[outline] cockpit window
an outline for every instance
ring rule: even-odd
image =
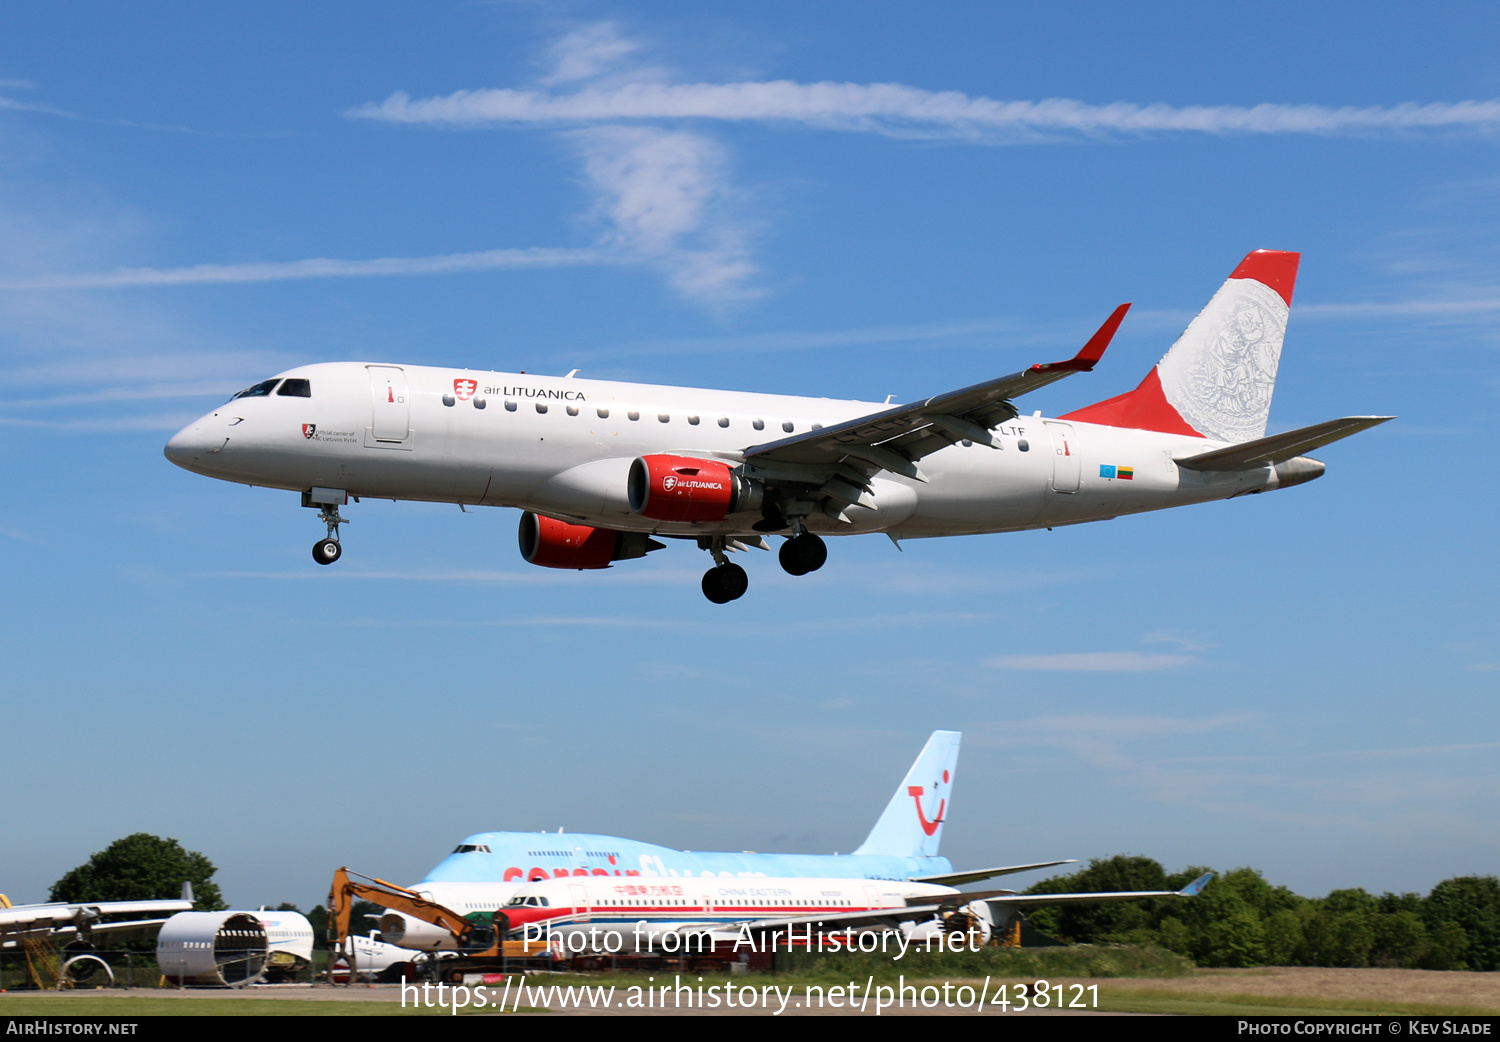
[[[456,854],[474,852],[487,853],[491,853],[489,846],[482,844],[461,844],[452,852]]]
[[[277,396],[291,396],[309,398],[311,397],[310,381],[302,378],[287,378],[277,392]]]
[[[274,378],[262,382],[245,389],[232,396],[231,400],[252,397],[269,396],[279,381],[279,379]]]

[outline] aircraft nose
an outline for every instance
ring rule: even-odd
[[[185,469],[196,470],[208,456],[222,448],[227,439],[221,431],[216,437],[208,431],[203,419],[185,427],[172,437],[164,448],[164,455],[168,460]]]

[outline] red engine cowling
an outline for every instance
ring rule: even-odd
[[[527,562],[544,567],[581,570],[607,568],[616,557],[620,532],[573,524],[526,512],[522,516],[518,534],[521,554]]]
[[[720,461],[668,455],[651,455],[637,458],[631,465],[628,481],[628,502],[634,512],[650,519],[672,522],[710,522],[722,520],[728,513],[755,508],[749,503],[751,487],[736,475],[733,468]]]
[[[614,561],[639,558],[665,546],[644,533],[625,532],[570,523],[524,511],[517,534],[521,553],[526,562],[545,567],[582,570],[607,568]]]

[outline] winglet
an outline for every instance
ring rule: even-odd
[[[1197,896],[1214,877],[1214,873],[1210,872],[1202,875],[1189,884],[1181,890],[1177,892],[1177,896],[1188,897]]]
[[[1100,359],[1115,334],[1131,304],[1126,303],[1119,306],[1096,332],[1074,358],[1062,362],[1038,364],[1029,367],[1034,371],[1054,371],[1061,370],[1085,372],[1091,371],[1094,366]]]
[[[181,900],[189,902],[195,902],[195,899],[191,883],[190,881],[185,880],[182,887]]]

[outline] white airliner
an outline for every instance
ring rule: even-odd
[[[507,904],[524,885],[552,879],[574,881],[585,878],[643,885],[679,884],[686,880],[752,881],[764,878],[833,878],[930,882],[951,885],[1068,863],[1059,861],[1002,867],[955,874],[949,861],[937,854],[950,807],[961,737],[957,731],[934,731],[899,784],[864,842],[849,854],[797,854],[684,851],[621,837],[583,833],[485,832],[468,836],[413,889],[428,899],[466,915],[490,915]],[[388,912],[379,920],[382,939],[396,945],[430,951],[452,950],[456,945],[449,932],[395,912]]]
[[[782,925],[815,914],[831,928],[895,928],[943,932],[955,913],[965,913],[981,932],[1004,928],[1025,904],[1136,899],[1170,892],[1018,896],[1009,891],[959,892],[954,888],[987,879],[1073,863],[1063,860],[956,872],[938,850],[950,808],[961,735],[954,731],[934,731],[862,844],[849,855],[682,851],[625,838],[590,834],[493,832],[470,835],[413,890],[471,918],[503,913],[510,930],[566,916],[584,924],[629,918],[632,945],[637,942],[636,922],[647,921],[641,940],[653,946],[666,935],[711,933],[732,923],[758,930],[760,918]],[[393,911],[379,920],[383,940],[422,951],[452,951],[458,946],[449,932]],[[559,920],[553,933],[567,933]]]
[[[520,553],[532,565],[596,570],[664,547],[657,537],[695,540],[715,561],[701,584],[708,599],[721,604],[744,595],[749,578],[726,552],[768,545],[766,535],[781,534],[780,565],[795,576],[821,568],[828,553],[822,536],[885,533],[893,540],[1052,527],[1277,489],[1315,479],[1325,465],[1302,454],[1391,418],[1349,417],[1264,437],[1299,258],[1295,252],[1251,252],[1137,389],[1053,419],[1021,416],[1012,399],[1096,365],[1124,316],[1122,304],[1075,357],[904,405],[641,385],[547,376],[352,362],[302,366],[256,384],[173,436],[164,453],[183,468],[221,479],[300,492],[303,506],[319,508],[328,535],[313,546],[314,560],[327,565],[341,557],[339,506],[365,497],[521,508]]]
[[[811,927],[812,933],[895,929],[909,940],[935,939],[949,933],[975,934],[981,943],[1010,924],[1025,907],[1071,903],[1092,903],[1197,895],[1213,876],[1208,872],[1182,890],[1023,895],[1008,890],[965,892],[949,886],[913,881],[799,878],[636,880],[588,878],[534,882],[519,889],[502,910],[504,926],[518,939],[562,939],[564,948],[577,952],[661,949],[682,950],[679,940],[691,936],[706,941],[724,941],[774,931]]]

